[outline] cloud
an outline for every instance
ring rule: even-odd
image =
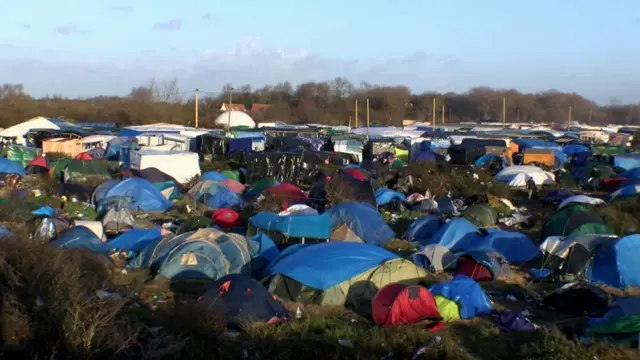
[[[63,35],[69,35],[82,33],[86,33],[86,30],[79,29],[77,26],[71,24],[68,24],[64,25],[57,25],[54,30],[57,33]]]
[[[142,50],[135,57],[99,56],[90,57],[80,52],[74,53],[55,50],[34,49],[10,44],[0,44],[0,51],[4,56],[0,60],[0,78],[7,82],[23,83],[26,91],[37,97],[49,94],[61,94],[68,96],[125,95],[134,87],[145,83],[152,77],[160,80],[177,78],[181,89],[199,88],[208,92],[218,92],[226,82],[236,85],[249,84],[255,88],[289,80],[293,85],[308,81],[325,81],[340,76],[347,78],[357,86],[362,80],[373,84],[406,85],[415,92],[430,91],[453,91],[462,92],[476,86],[483,85],[501,88],[515,88],[522,91],[540,91],[552,88],[581,93],[590,98],[606,102],[613,93],[623,101],[631,101],[640,97],[640,91],[630,84],[640,82],[640,71],[617,75],[603,74],[576,73],[572,82],[558,76],[564,70],[551,68],[530,69],[522,68],[483,67],[474,61],[465,59],[456,54],[416,52],[396,58],[377,60],[350,60],[323,56],[302,48],[292,49],[265,47],[260,38],[248,37],[239,40],[233,49],[204,49],[191,53],[169,46],[163,49],[154,49],[151,55],[155,61],[148,63],[150,54]]]
[[[216,16],[213,14],[209,12],[207,12],[202,16],[202,20],[205,21],[212,21],[216,19]]]
[[[132,6],[116,5],[111,7],[111,10],[115,12],[130,13],[134,11],[134,9]]]
[[[183,24],[183,20],[180,18],[176,18],[163,22],[157,23],[153,25],[152,30],[169,30],[167,31],[177,30],[181,28]]]

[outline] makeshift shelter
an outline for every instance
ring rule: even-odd
[[[283,203],[285,208],[291,205],[306,202],[307,197],[300,188],[294,185],[286,183],[281,183],[281,184],[267,188],[265,191],[265,195],[270,196]]]
[[[477,251],[494,251],[499,253],[506,258],[509,263],[522,263],[531,260],[537,256],[539,252],[538,248],[528,236],[522,233],[495,229],[479,230],[474,236],[467,236],[453,246],[452,252]]]
[[[289,320],[290,315],[283,305],[273,298],[266,288],[248,275],[240,274],[229,274],[212,283],[208,290],[198,300],[199,306],[207,311],[213,311],[217,314],[223,314],[228,327],[235,328],[243,328],[251,323],[258,322],[271,324]]]
[[[149,182],[140,178],[130,178],[120,182],[108,190],[105,196],[105,200],[112,198],[122,198],[127,200],[128,204],[128,209],[133,212],[155,212],[157,211],[164,212],[172,206],[171,202],[166,199],[164,195]]]
[[[331,235],[331,229],[332,217],[326,214],[312,216],[304,215],[296,215],[280,216],[271,212],[260,212],[249,219],[250,224],[260,231],[265,232],[270,235],[274,232],[284,235],[287,238],[301,238],[303,244],[306,239],[329,239]]]
[[[145,249],[141,255],[142,259],[142,265],[150,268],[160,276],[165,277],[173,281],[186,280],[216,280],[228,274],[251,274],[250,263],[251,258],[248,248],[247,240],[241,235],[232,233],[228,234],[213,228],[206,228],[161,240],[155,247]]]
[[[291,301],[329,305],[346,305],[363,312],[370,311],[372,301],[379,289],[391,283],[400,283],[410,285],[416,284],[426,276],[426,272],[409,261],[398,257],[389,251],[374,245],[344,242],[331,242],[312,245],[301,245],[288,253],[284,251],[274,265],[265,270],[265,275],[271,277],[269,291],[280,298]]]
[[[393,283],[385,286],[378,292],[373,300],[372,307],[372,316],[375,323],[380,326],[387,327],[395,327],[414,324],[427,320],[432,320],[439,321],[441,317],[436,304],[435,300],[430,292],[425,288],[419,285],[408,285]]]
[[[631,287],[635,287],[640,286],[640,258],[636,255],[640,253],[640,234],[635,234],[601,243],[594,251],[593,258],[590,262],[586,270],[586,279],[595,283],[599,283],[625,290]]]
[[[0,177],[5,177],[10,174],[16,174],[20,176],[25,176],[25,170],[21,164],[15,161],[10,160],[6,158],[0,158]]]
[[[54,240],[50,242],[51,246],[62,249],[74,248],[91,250],[89,251],[102,254],[106,252],[105,244],[95,235],[95,233],[88,228],[83,226],[76,226],[69,228],[58,235]]]
[[[63,179],[65,183],[86,184],[94,184],[101,183],[112,178],[111,174],[113,170],[108,162],[98,161],[69,160],[63,170]]]
[[[174,178],[178,183],[186,183],[195,177],[200,176],[199,155],[196,153],[185,151],[158,151],[151,148],[144,148],[131,153],[131,169],[142,170],[149,168],[155,168]]]
[[[268,178],[263,178],[256,181],[247,191],[246,196],[256,196],[261,193],[265,190],[270,187],[279,185],[280,183],[274,179],[272,178],[266,177]]]
[[[239,195],[234,193],[226,187],[218,182],[209,180],[199,182],[191,188],[187,194],[190,197],[205,204],[212,209],[231,208],[238,207],[242,208],[244,201]]]
[[[614,232],[606,225],[601,217],[579,204],[574,204],[558,210],[547,220],[543,227],[543,240],[550,236],[567,236],[583,234],[614,234]]]
[[[455,321],[460,320],[460,308],[457,303],[442,296],[439,295],[434,297],[435,301],[443,322],[447,323]]]
[[[419,266],[432,272],[441,272],[456,262],[456,256],[447,248],[438,244],[432,244],[424,246],[410,257],[411,261],[412,261]]]
[[[511,187],[526,187],[528,182],[531,180],[538,186],[551,184],[555,184],[555,175],[538,167],[529,165],[525,165],[521,166],[513,166],[505,168],[494,176],[495,180],[505,183]]]
[[[431,293],[436,299],[440,296],[455,303],[458,307],[459,311],[459,318],[464,319],[470,319],[476,316],[490,313],[493,309],[490,299],[479,284],[471,278],[466,276],[458,275],[451,280],[434,285],[429,289]],[[441,314],[446,312],[441,310]]]
[[[362,242],[382,246],[394,238],[395,234],[375,207],[369,204],[352,202],[346,202],[333,206],[324,213],[331,217],[331,227],[332,231],[331,238],[332,241],[349,241]]]
[[[457,275],[464,275],[478,281],[491,281],[497,279],[510,273],[509,264],[505,258],[500,254],[494,251],[467,251],[459,255],[456,266],[456,271]]]
[[[617,238],[615,235],[574,235],[576,236],[564,237],[555,236],[547,238],[539,247],[543,253],[545,258],[545,267],[558,274],[572,274],[579,277],[583,277],[585,270],[592,259],[594,251],[604,243],[611,241]]]
[[[20,164],[23,168],[31,161],[41,154],[41,150],[37,148],[23,146],[13,144],[5,145],[3,149],[3,153],[6,154],[6,159],[14,161]]]
[[[638,333],[640,333],[640,298],[636,297],[630,298],[622,298],[616,299],[615,303],[610,306],[606,314],[601,317],[593,317],[589,319],[589,327],[586,331],[586,335],[597,340],[604,340],[617,345],[625,344],[632,345],[638,342]]]

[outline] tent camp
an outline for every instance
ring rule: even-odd
[[[32,129],[43,129],[60,130],[64,131],[69,130],[73,130],[79,132],[84,133],[83,129],[73,124],[60,119],[52,118],[47,118],[39,116],[0,131],[0,137],[2,138],[15,139],[17,145],[26,145],[25,135]]]
[[[600,234],[605,235],[614,233],[604,222],[600,216],[581,205],[577,204],[572,204],[562,208],[555,212],[543,226],[543,240],[550,236],[567,236],[585,234]]]

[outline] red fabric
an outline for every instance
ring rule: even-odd
[[[445,323],[442,321],[440,321],[433,326],[424,330],[431,332],[436,332],[441,330],[445,327]]]
[[[75,157],[76,160],[93,160],[93,158],[90,154],[86,152],[84,152],[77,154]]]
[[[469,277],[477,281],[489,281],[493,280],[493,276],[491,272],[487,267],[476,262],[472,257],[466,256],[462,256],[458,259],[457,268],[457,275],[464,275]]]
[[[345,172],[349,174],[353,177],[357,179],[362,181],[366,181],[367,180],[366,176],[356,169],[347,169]]]
[[[441,319],[434,297],[426,288],[417,285],[411,286],[395,283],[384,287],[378,292],[373,301],[372,308],[373,319],[379,326],[390,327],[413,324],[429,319]],[[412,298],[412,294],[417,296]]]
[[[603,184],[605,192],[613,192],[617,190],[628,181],[628,179],[624,177],[614,177],[610,178],[607,178],[603,180]]]
[[[245,190],[245,186],[239,182],[235,180],[231,179],[225,179],[218,182],[223,185],[233,192],[237,194],[242,194]]]
[[[238,213],[233,210],[229,209],[221,208],[223,209],[217,209],[213,212],[212,216],[212,220],[223,229],[231,229],[239,226],[240,217]]]
[[[285,201],[289,204],[294,204],[304,202],[307,198],[306,194],[302,192],[302,190],[296,186],[291,184],[285,183],[281,183],[281,184],[267,188],[265,193],[272,194],[277,200]]]
[[[37,157],[30,161],[27,165],[28,166],[37,166],[49,169],[49,165],[47,160],[42,156],[37,156]]]

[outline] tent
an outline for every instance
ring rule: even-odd
[[[218,225],[221,229],[228,230],[233,229],[241,225],[240,219],[240,215],[232,209],[227,209],[221,208],[217,209],[212,213],[211,218],[216,225]]]
[[[148,181],[140,178],[130,178],[120,182],[108,190],[103,201],[113,198],[122,198],[127,199],[129,211],[143,211],[147,212],[158,211],[164,212],[172,206],[171,202],[165,198],[163,194]]]
[[[412,222],[409,227],[402,236],[402,240],[413,241],[419,241],[423,239],[427,239],[437,232],[439,228],[443,225],[442,219],[438,216],[433,215],[429,215],[418,218]]]
[[[579,204],[574,204],[558,210],[547,220],[543,227],[543,240],[550,236],[567,236],[583,234],[614,234],[614,232],[606,225],[601,217]]]
[[[94,160],[92,155],[90,153],[86,152],[81,152],[74,157],[75,160],[83,160],[87,161],[90,160]]]
[[[469,319],[479,315],[490,313],[493,309],[489,298],[480,285],[472,279],[466,276],[458,275],[449,281],[437,284],[433,286],[429,289],[433,296],[437,298],[439,296],[454,302],[458,307],[460,312],[459,317],[462,319]]]
[[[213,311],[217,314],[223,314],[228,327],[235,328],[242,328],[254,322],[270,323],[270,324],[288,320],[290,316],[282,304],[273,298],[265,287],[248,275],[240,274],[229,274],[215,281],[203,295],[198,300],[199,306],[208,311]]]
[[[633,184],[631,185],[626,185],[622,187],[614,192],[608,195],[607,200],[609,203],[614,201],[637,196],[640,194],[640,185]]]
[[[353,202],[346,202],[333,206],[324,213],[331,217],[331,225],[332,231],[331,240],[344,241],[357,241],[381,246],[392,240],[395,236],[394,232],[387,224],[376,208],[369,204]]]
[[[402,193],[383,187],[377,190],[375,194],[376,202],[377,205],[385,205],[390,203],[395,200],[404,201],[406,197]]]
[[[29,162],[25,168],[25,174],[45,174],[49,173],[49,164],[46,158],[42,156],[38,156]]]
[[[565,199],[559,204],[558,209],[560,209],[568,205],[573,204],[599,205],[606,203],[604,200],[584,195],[575,195],[569,197]]]
[[[150,246],[153,246],[162,239],[162,233],[157,229],[132,229],[122,233],[112,240],[105,244],[106,248],[118,251],[126,250],[127,251],[139,252]]]
[[[5,176],[11,174],[17,174],[21,176],[25,176],[25,170],[21,164],[15,161],[10,160],[6,158],[0,158],[0,174],[1,174]]]
[[[586,270],[587,279],[595,283],[599,283],[625,290],[631,287],[635,287],[640,286],[640,260],[637,255],[640,253],[640,233],[602,243],[594,252],[593,259]]]
[[[238,207],[242,208],[244,204],[243,199],[223,185],[218,182],[209,180],[199,182],[186,194],[197,201],[204,203],[211,209],[230,208]]]
[[[96,187],[95,188],[91,196],[91,203],[95,205],[99,203],[106,198],[108,191],[120,182],[120,181],[113,179],[104,182]]]
[[[281,253],[278,248],[271,238],[262,232],[255,235],[247,238],[249,248],[251,255],[251,265],[252,273],[256,275],[262,274],[265,269],[274,263]]]
[[[115,164],[110,164],[104,161],[96,161],[72,160],[68,160],[63,171],[63,178],[65,183],[87,184],[96,183],[100,183],[105,181],[111,179],[111,165],[115,166]]]
[[[215,171],[208,171],[204,173],[203,173],[200,178],[201,181],[209,180],[218,182],[222,180],[227,179],[227,177]]]
[[[224,179],[219,181],[219,183],[225,186],[234,193],[238,194],[242,194],[245,190],[245,186],[237,181],[232,179]]]
[[[434,244],[439,244],[449,248],[454,247],[456,243],[468,236],[475,236],[479,228],[477,227],[467,220],[463,218],[454,218],[439,228],[430,238],[423,240],[418,239],[418,242],[423,245]]]
[[[539,249],[527,235],[518,232],[506,231],[495,229],[480,230],[473,236],[468,236],[457,243],[452,249],[453,252],[475,251],[494,251],[499,253],[506,258],[509,263],[522,263],[533,259],[538,255]]]
[[[54,240],[50,242],[51,246],[62,249],[76,248],[87,249],[95,253],[105,253],[106,249],[104,244],[95,234],[95,233],[85,226],[74,226],[64,231],[60,234]]]
[[[510,273],[509,264],[505,258],[500,254],[494,251],[470,251],[459,254],[456,266],[457,275],[464,275],[478,281],[491,281],[497,279]]]
[[[373,300],[372,309],[373,320],[377,325],[385,327],[395,327],[403,325],[411,325],[426,320],[434,320],[439,321],[441,317],[436,304],[435,300],[430,292],[425,288],[419,285],[408,285],[393,283],[385,286],[378,292]]]
[[[9,145],[5,145],[3,149],[3,153],[6,154],[6,159],[14,161],[21,165],[21,167],[25,167],[29,162],[41,154],[41,149],[37,148],[30,147],[11,144]]]
[[[446,323],[455,321],[460,320],[460,308],[457,303],[442,296],[439,295],[434,297],[437,307],[442,318],[442,321]]]
[[[416,284],[427,275],[425,271],[409,261],[401,258],[389,251],[375,245],[346,242],[330,242],[313,245],[302,245],[292,250],[282,252],[279,259],[265,271],[265,275],[271,278],[269,289],[272,294],[286,300],[327,305],[347,305],[361,311],[370,310],[372,301],[379,289],[390,283],[400,283],[410,285]]]
[[[157,243],[155,247],[147,247],[141,255],[142,267],[148,267],[157,272],[158,276],[165,277],[173,281],[184,280],[216,280],[228,274],[251,274],[250,263],[251,258],[248,247],[247,240],[239,234],[225,233],[213,228],[204,228],[199,230],[164,239]]]
[[[423,247],[413,254],[410,258],[414,263],[423,268],[428,269],[432,272],[441,272],[451,265],[455,263],[456,259],[453,253],[447,248],[438,244],[431,244]]]
[[[272,196],[279,201],[283,202],[285,204],[285,208],[291,205],[299,203],[304,203],[308,197],[304,194],[300,188],[294,185],[286,183],[282,183],[275,186],[268,187],[265,191],[266,195]]]
[[[276,180],[272,178],[268,177],[267,178],[263,178],[255,182],[247,191],[247,195],[257,195],[261,193],[265,190],[270,187],[279,185],[280,183]]]
[[[476,225],[481,227],[485,227],[494,226],[497,222],[498,216],[497,211],[492,208],[489,204],[473,204],[466,209],[463,214],[464,217]]]
[[[542,185],[553,184],[555,183],[555,175],[538,167],[530,165],[524,165],[522,166],[513,166],[505,168],[495,175],[495,180],[506,183],[512,187],[526,187],[528,181],[531,180],[538,186]]]
[[[272,212],[262,211],[249,219],[250,224],[260,230],[267,233],[272,232],[280,233],[286,237],[298,238],[325,239],[329,239],[331,235],[331,229],[332,217],[326,214],[318,215],[296,215],[280,216]]]

